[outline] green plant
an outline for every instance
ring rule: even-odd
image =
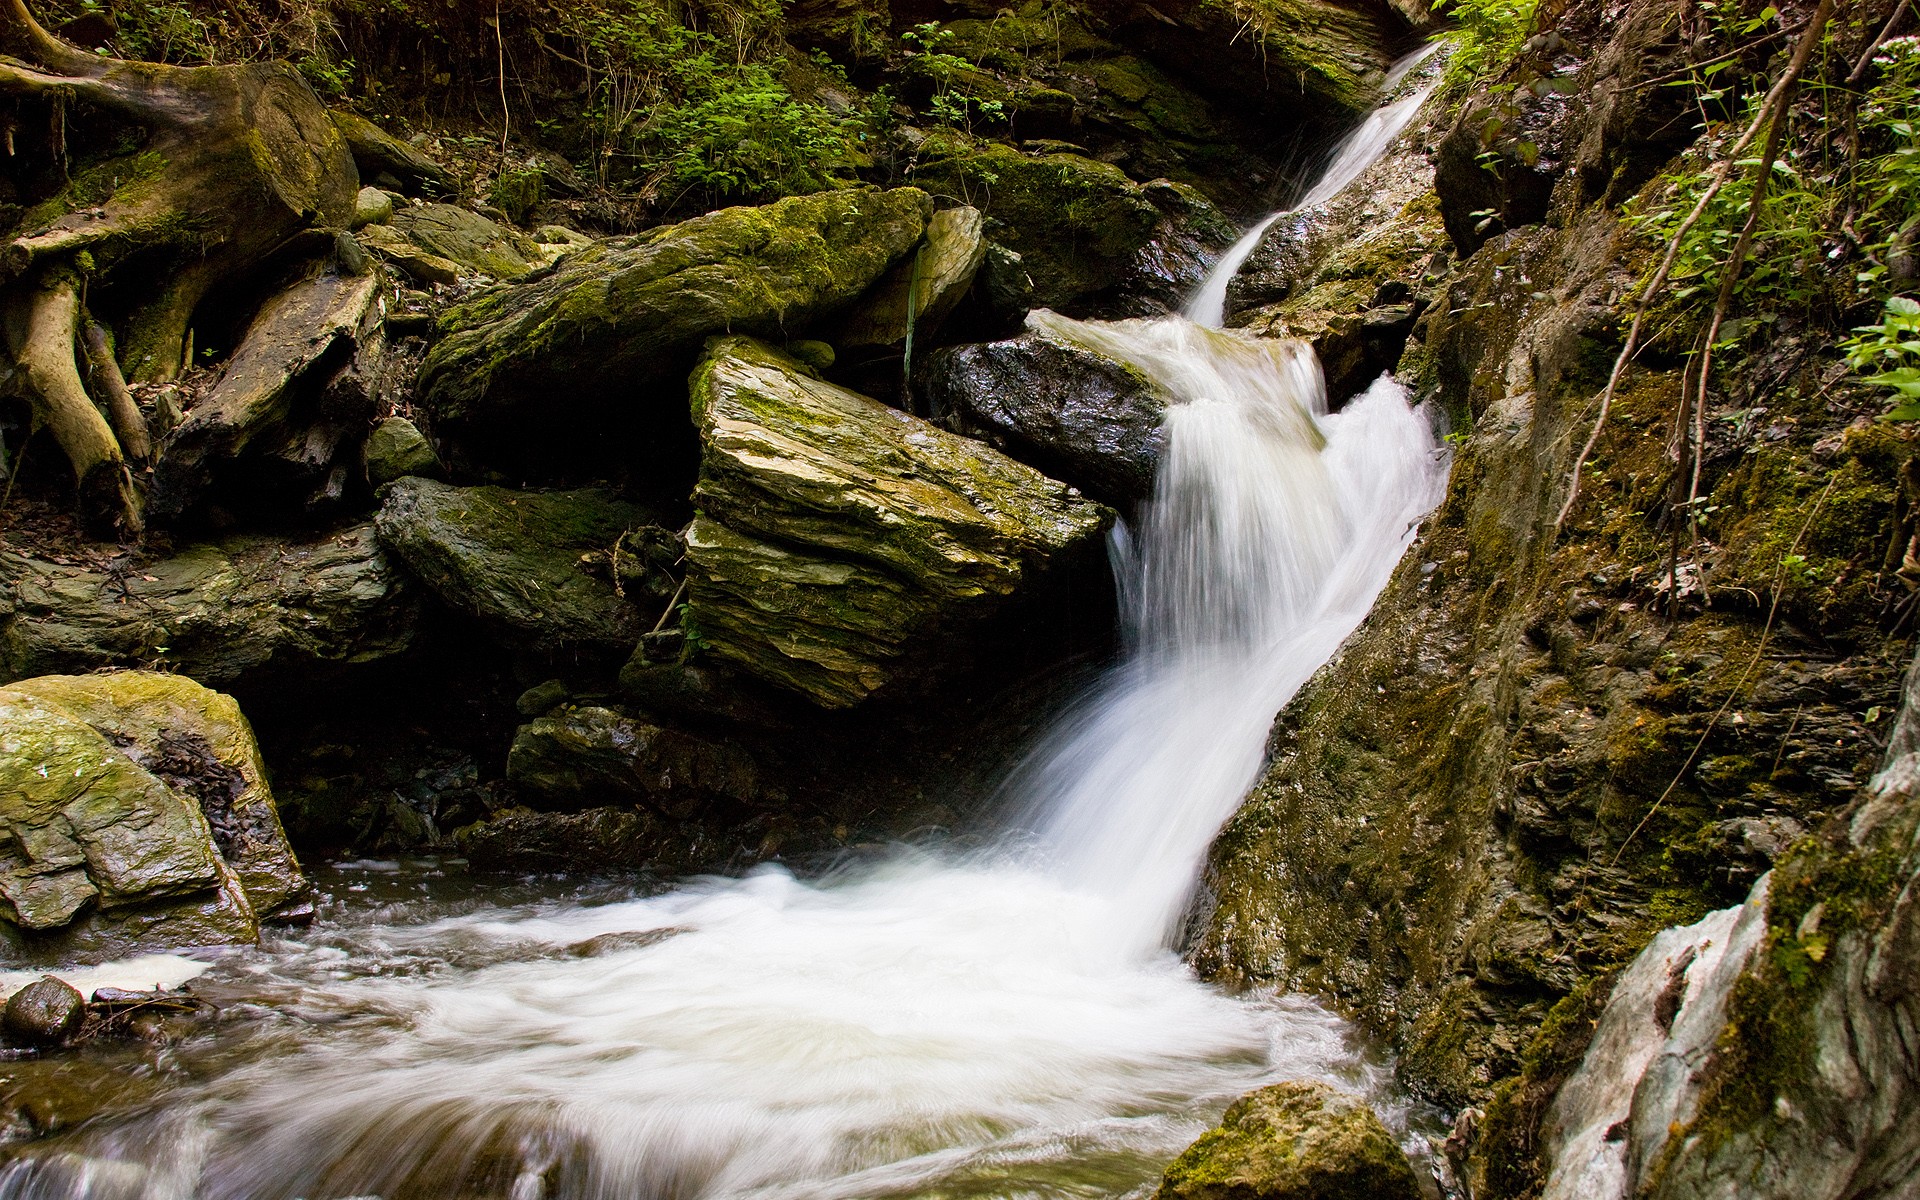
[[[1444,35],[1453,48],[1445,77],[1450,88],[1461,89],[1504,68],[1516,59],[1532,33],[1538,0],[1438,0],[1434,9],[1452,20],[1454,27]]]
[[[1902,421],[1920,419],[1920,301],[1904,296],[1895,296],[1885,302],[1880,324],[1858,327],[1855,336],[1841,343],[1854,372],[1875,371],[1863,377],[1865,382],[1886,387],[1895,393],[1898,403],[1885,414],[1886,419]]]

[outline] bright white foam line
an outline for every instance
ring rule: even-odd
[[[209,964],[174,954],[150,954],[93,966],[62,968],[46,971],[0,971],[0,998],[9,997],[15,992],[47,974],[53,974],[86,996],[103,987],[138,991],[177,987],[201,975],[209,969]]]

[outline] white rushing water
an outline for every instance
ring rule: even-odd
[[[1229,248],[1189,299],[1184,313],[1190,321],[1212,329],[1224,324],[1227,292],[1232,279],[1255,250],[1268,230],[1285,216],[1329,202],[1345,190],[1382,155],[1407,128],[1440,81],[1437,69],[1420,70],[1443,49],[1438,42],[1400,60],[1388,75],[1384,88],[1388,99],[1339,143],[1325,168],[1306,192],[1290,208],[1274,213],[1248,230]]]
[[[1007,784],[1027,818],[1002,850],[959,857],[912,851],[806,882],[780,869],[688,882],[667,893],[447,903],[425,896],[352,906],[297,937],[221,962],[214,974],[280,1015],[258,1022],[246,1041],[177,1068],[183,1079],[150,1114],[105,1123],[0,1170],[0,1196],[224,1200],[604,1197],[608,1200],[1145,1194],[1164,1165],[1239,1093],[1282,1078],[1322,1078],[1366,1093],[1399,1120],[1388,1077],[1339,1020],[1300,997],[1227,995],[1198,981],[1167,945],[1210,839],[1258,775],[1265,732],[1275,713],[1362,618],[1443,484],[1445,465],[1428,423],[1388,379],[1330,415],[1317,364],[1303,345],[1243,339],[1178,318],[1099,324],[1036,314],[1035,322],[1135,363],[1174,395],[1157,495],[1116,556],[1127,636],[1122,661],[1061,723]]]

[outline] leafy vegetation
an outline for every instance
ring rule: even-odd
[[[1447,66],[1447,82],[1450,88],[1460,89],[1505,67],[1514,61],[1532,33],[1538,0],[1438,0],[1435,9],[1453,22],[1453,27],[1445,36],[1453,49]]]

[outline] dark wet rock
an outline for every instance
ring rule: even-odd
[[[741,670],[834,709],[849,706],[884,688],[926,685],[951,662],[949,637],[1020,600],[1050,568],[1098,551],[1111,511],[991,449],[809,375],[798,363],[749,338],[716,339],[692,380],[693,401],[705,448],[695,502],[698,514],[687,534],[689,639]]]
[[[1125,508],[1137,504],[1151,492],[1163,441],[1166,395],[1135,368],[1065,339],[1034,331],[1008,341],[960,346],[937,351],[927,359],[922,386],[934,419],[952,430],[981,439],[1103,500]]]
[[[368,436],[363,451],[363,463],[368,483],[375,488],[409,475],[436,477],[442,473],[442,466],[431,444],[413,422],[403,417],[391,417],[379,422]]]
[[[86,1005],[80,993],[67,983],[53,976],[46,976],[14,993],[6,1002],[4,1013],[0,1013],[0,1026],[11,1040],[31,1046],[45,1047],[60,1045],[77,1033],[86,1016]]]
[[[1161,179],[1138,185],[1117,167],[1073,153],[1029,155],[1004,145],[930,141],[914,179],[939,194],[979,197],[989,236],[1020,256],[1019,271],[1032,285],[1032,304],[1078,315],[1145,315],[1176,310],[1215,256],[1235,239],[1237,230],[1204,196],[1188,186]],[[994,273],[1008,273],[1006,264],[996,264]]]
[[[527,689],[516,699],[515,708],[520,715],[528,717],[543,716],[568,699],[571,693],[565,681],[558,679],[550,679]]]
[[[0,817],[9,837],[0,847],[0,935],[17,952],[89,956],[146,948],[251,942],[257,935],[257,915],[297,895],[305,883],[281,830],[250,728],[232,700],[179,676],[128,672],[84,677],[43,677],[0,689]]]
[[[324,537],[298,541],[255,536],[233,537],[186,548],[167,558],[99,567],[41,560],[0,549],[0,680],[161,663],[212,686],[266,685],[301,673],[304,678],[396,656],[414,643],[419,613],[420,590],[380,546],[369,524]]]
[[[683,826],[666,821],[646,809],[619,807],[597,807],[578,812],[536,812],[524,809],[508,810],[456,831],[455,842],[474,868],[483,871],[601,871],[651,870],[666,876],[717,864],[725,856]]]
[[[450,607],[474,617],[509,643],[543,656],[573,652],[625,656],[648,626],[647,618],[605,578],[584,568],[581,556],[610,550],[629,531],[650,523],[648,512],[605,491],[526,492],[494,487],[465,488],[411,476],[387,487],[376,525],[381,541]]]
[[[1318,1082],[1285,1082],[1243,1096],[1230,1107],[1217,1128],[1206,1133],[1168,1167],[1155,1200],[1416,1200],[1422,1194],[1405,1155],[1365,1100]]]
[[[625,931],[603,934],[569,945],[566,949],[567,954],[573,957],[588,958],[646,948],[660,943],[684,931],[678,928],[638,931]]]
[[[519,462],[543,454],[573,465],[613,428],[665,429],[685,411],[680,383],[708,335],[724,332],[793,337],[854,301],[919,242],[933,210],[927,194],[908,187],[889,191],[851,190],[791,198],[758,208],[730,208],[631,238],[608,241],[572,252],[549,271],[487,292],[446,314],[445,334],[424,365],[420,384],[438,434],[473,443],[503,462]]]
[[[764,786],[754,758],[733,744],[701,738],[602,707],[571,707],[520,727],[508,756],[507,777],[520,794],[544,807],[581,807],[613,800],[638,802],[674,820],[776,803],[779,797]]]

